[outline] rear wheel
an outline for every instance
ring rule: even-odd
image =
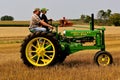
[[[57,59],[60,51],[59,45],[60,46],[57,40],[53,34],[52,33],[39,32],[31,34],[26,38],[25,39],[21,47],[21,57],[24,63],[25,64],[29,66],[36,66],[40,67],[42,66],[55,65],[53,64],[57,63]]]
[[[111,54],[108,52],[104,51],[100,51],[96,53],[94,57],[95,62],[100,66],[107,66],[113,63],[113,59]]]

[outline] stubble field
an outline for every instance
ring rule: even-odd
[[[98,50],[90,50],[80,51],[67,57],[64,63],[50,67],[34,68],[29,68],[25,65],[23,64],[21,59],[20,56],[20,46],[23,39],[30,33],[27,27],[0,27],[0,80],[120,80],[120,27],[114,27],[110,26],[112,27],[106,27],[105,37],[106,45],[106,50],[110,52],[112,54],[114,62],[111,66],[103,67],[99,67],[94,63],[93,59],[95,54]],[[60,32],[66,29],[74,29],[74,27],[70,27],[64,28],[66,27],[61,27],[59,28]],[[77,28],[75,29],[80,29],[81,31],[81,28]]]

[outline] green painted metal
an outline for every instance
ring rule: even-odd
[[[98,49],[102,51],[105,51],[105,40],[104,36],[105,37],[104,33],[105,29],[104,27],[95,29],[94,26],[94,15],[92,15],[92,21],[90,22],[90,26],[89,30],[65,30],[65,31],[64,35],[60,35],[63,37],[59,37],[58,29],[58,25],[56,25],[56,37],[58,40],[61,46],[62,52],[71,54],[81,50],[89,50]],[[91,39],[89,38],[93,38],[92,41],[93,42],[95,43],[92,45],[83,45],[87,42],[91,42]]]
[[[95,44],[91,46],[85,46],[83,45],[84,43],[68,42],[61,42],[62,50],[64,51],[66,48],[65,46],[67,45],[67,49],[71,50],[69,52],[69,54],[71,54],[78,51],[83,50],[89,50],[98,49],[104,51],[105,51],[105,47],[104,36],[104,31],[98,31],[100,32],[96,31],[95,32],[93,31],[91,32],[90,30],[91,34],[90,32],[87,36],[87,34],[83,36],[89,37],[88,36],[96,37],[95,38]],[[85,31],[82,31],[82,33],[85,32]],[[86,33],[87,33],[88,32],[86,32]],[[80,33],[79,32],[79,34],[80,34]],[[81,35],[80,36],[81,38]],[[78,36],[77,35],[77,37],[78,37]],[[75,37],[74,36],[74,38],[75,38]]]
[[[65,32],[65,36],[68,37],[77,37],[90,36],[94,36],[98,33],[100,33],[99,30],[92,31],[90,30],[66,30]]]
[[[104,36],[105,38],[104,34],[105,28],[98,28],[100,29],[90,30],[66,30],[64,35],[67,39],[68,38],[72,39],[72,41],[68,41],[68,42],[61,39],[62,40],[59,40],[61,47],[63,52],[67,53],[72,54],[81,50],[89,50],[98,49],[104,51],[105,51],[105,45]],[[95,44],[91,46],[84,46],[84,43],[80,43],[79,41],[79,43],[74,41],[78,40],[76,39],[83,38],[84,40],[84,37],[93,37],[94,39]]]

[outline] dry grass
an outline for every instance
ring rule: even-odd
[[[0,21],[0,24],[29,24],[31,22],[29,21]]]
[[[120,80],[120,56],[119,52],[120,48],[120,40],[119,36],[120,32],[120,28],[109,27],[106,31],[106,41],[107,51],[111,52],[112,55],[114,59],[114,64],[110,66],[106,67],[98,67],[93,61],[94,54],[98,51],[94,50],[91,50],[81,51],[71,55],[67,57],[63,64],[53,66],[53,67],[35,68],[29,68],[23,64],[20,58],[20,51],[19,53],[21,43],[4,44],[0,44],[0,80]],[[4,40],[8,41],[15,40],[22,40],[25,36],[29,34],[29,32],[27,28],[14,28],[10,27],[12,28],[0,28],[0,41],[4,41]],[[60,31],[62,31],[67,28],[60,28],[59,27]],[[70,27],[67,29],[71,29]]]

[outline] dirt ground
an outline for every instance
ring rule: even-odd
[[[105,67],[99,67],[94,63],[93,58],[97,50],[90,50],[80,51],[67,57],[63,64],[59,65],[56,65],[52,67],[38,68],[29,68],[25,65],[23,64],[21,59],[20,56],[20,49],[21,41],[30,33],[27,27],[0,27],[0,80],[34,80],[38,79],[43,80],[120,80],[120,39],[120,27],[116,27],[112,26],[110,27],[106,27],[105,35],[106,49],[108,51],[112,54],[114,62],[111,66]],[[83,28],[67,27],[66,27],[61,27],[60,26],[59,31],[62,32],[64,31],[62,30],[75,29],[83,30]],[[86,26],[84,25],[74,25],[77,26]],[[100,27],[95,27],[98,28]]]

